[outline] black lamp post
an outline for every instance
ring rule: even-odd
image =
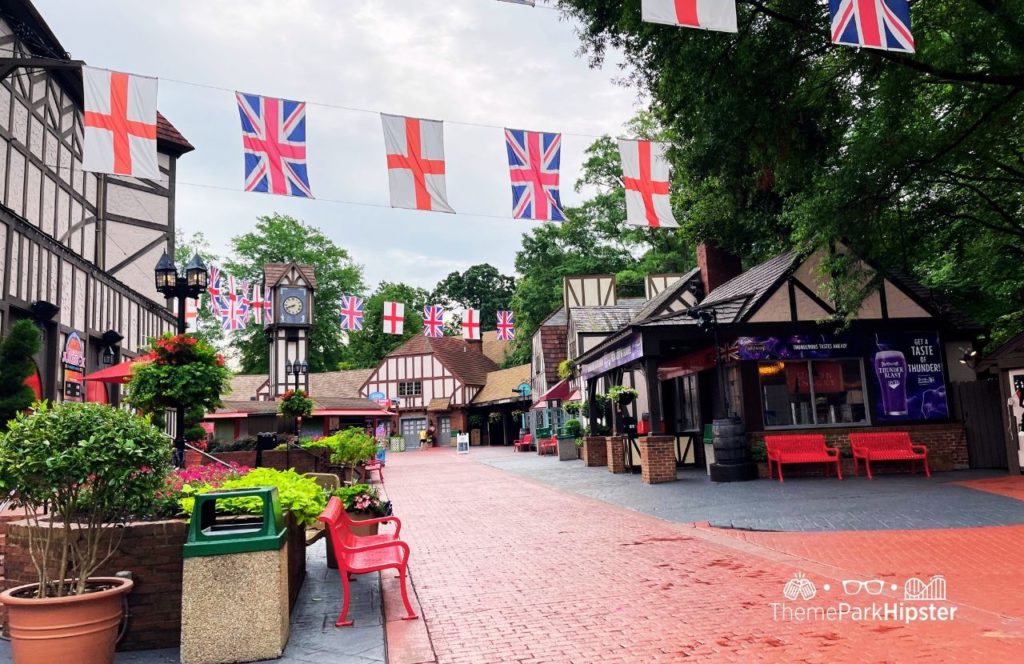
[[[208,274],[206,265],[198,254],[194,255],[187,265],[184,276],[179,276],[176,265],[165,251],[155,267],[155,289],[169,299],[177,300],[177,334],[184,334],[187,329],[185,314],[185,299],[196,298],[208,288]],[[178,467],[183,467],[185,446],[184,433],[184,406],[179,404],[176,410],[176,433],[174,441],[174,464]]]
[[[714,309],[692,309],[687,312],[689,316],[697,321],[699,328],[703,331],[711,331],[715,350],[716,364],[716,369],[722,401],[722,418],[729,418],[729,402],[726,387],[726,383],[719,340],[717,314]]]
[[[101,339],[104,349],[100,359],[103,365],[108,366],[115,364],[118,358],[119,351],[118,344],[123,340],[123,336],[116,331],[111,329],[103,333]]]
[[[295,377],[295,389],[297,392],[300,388],[299,377],[308,374],[308,363],[297,360],[293,363],[287,360],[285,365],[286,387],[289,381],[287,376],[292,375]],[[301,435],[301,417],[296,417],[296,435]]]

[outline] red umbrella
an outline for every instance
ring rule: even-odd
[[[82,380],[122,384],[127,383],[131,380],[131,374],[132,366],[140,363],[153,361],[154,357],[152,354],[146,354],[134,359],[125,361],[120,363],[94,372],[85,376]]]

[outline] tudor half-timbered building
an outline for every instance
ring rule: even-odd
[[[110,398],[102,384],[85,388],[80,381],[82,374],[100,367],[106,354],[108,361],[135,356],[148,338],[174,329],[174,318],[154,286],[153,269],[163,251],[173,253],[176,159],[194,148],[163,116],[158,117],[159,180],[144,180],[83,172],[82,80],[80,68],[72,66],[37,68],[19,66],[16,62],[0,68],[0,232],[0,332],[5,332],[15,320],[32,319],[44,330],[44,349],[37,358],[38,374],[32,381],[41,397],[55,399]],[[70,58],[38,12],[28,0],[9,0],[0,5],[0,58],[34,59],[36,63],[67,63]]]
[[[418,336],[411,338],[387,356],[364,383],[360,394],[374,400],[389,400],[398,414],[398,431],[406,438],[407,444],[417,444],[419,433],[433,423],[437,431],[440,444],[448,444],[451,431],[467,431],[466,409],[485,385],[488,374],[498,368],[496,363],[484,354],[482,342],[449,337],[433,338]]]

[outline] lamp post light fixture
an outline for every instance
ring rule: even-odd
[[[698,327],[703,331],[712,333],[716,362],[716,369],[721,395],[722,415],[723,419],[729,417],[729,403],[719,336],[717,313],[714,309],[691,309],[686,312],[689,317],[697,321]]]
[[[156,290],[169,299],[175,300],[177,309],[177,334],[184,334],[187,329],[185,314],[185,299],[197,297],[208,288],[208,276],[207,267],[197,252],[186,266],[184,275],[179,275],[174,262],[168,254],[164,252],[154,269]],[[176,410],[176,426],[174,442],[174,466],[183,467],[185,446],[184,433],[184,406],[179,404]]]

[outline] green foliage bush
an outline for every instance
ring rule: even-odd
[[[300,475],[293,470],[281,471],[269,468],[257,468],[238,478],[226,481],[219,487],[186,484],[182,489],[183,493],[180,503],[183,511],[187,514],[191,514],[195,501],[194,496],[223,490],[264,487],[277,487],[282,509],[291,512],[297,523],[304,525],[313,525],[326,505],[326,495],[319,485],[313,480]],[[249,498],[218,500],[217,505],[227,513],[238,514],[246,514],[259,513],[262,504],[259,498]]]
[[[8,334],[0,343],[0,431],[4,429],[4,424],[29,407],[35,399],[35,393],[23,383],[37,369],[32,358],[40,349],[42,340],[39,330],[29,321],[18,321],[12,325]]]
[[[45,531],[43,539],[31,548],[40,586],[50,595],[80,594],[85,591],[87,577],[93,575],[107,554],[108,543],[116,549],[120,541],[120,525],[137,515],[150,512],[170,470],[171,442],[146,418],[102,404],[68,402],[51,406],[43,402],[31,415],[19,414],[0,438],[0,494],[17,491],[17,503],[26,507],[30,520]],[[47,558],[61,560],[55,576],[48,576],[43,560]],[[78,524],[78,530],[65,528],[65,524]],[[49,513],[41,515],[44,505]]]
[[[566,422],[565,427],[566,434],[575,438],[579,438],[583,431],[582,423],[578,420],[573,419]]]
[[[278,407],[279,412],[286,417],[296,418],[297,417],[308,417],[312,413],[314,406],[313,400],[302,390],[289,390],[283,394]]]
[[[353,427],[337,433],[332,436],[335,441],[330,461],[335,464],[341,464],[353,468],[365,461],[374,457],[377,450],[377,443],[375,439],[360,428]]]

